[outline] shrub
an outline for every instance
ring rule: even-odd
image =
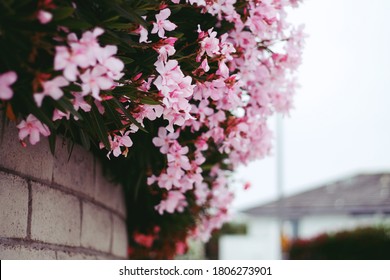
[[[383,260],[390,259],[390,226],[382,226],[380,227],[366,227],[342,231],[330,234],[322,234],[314,238],[305,240],[303,239],[298,239],[292,243],[289,252],[289,259],[296,259],[337,260]]]
[[[179,0],[166,1],[148,0],[49,0],[27,1],[5,0],[0,2],[0,107],[6,119],[18,123],[20,141],[24,146],[36,144],[42,137],[48,137],[53,151],[57,135],[63,135],[73,143],[79,143],[102,158],[107,175],[123,184],[128,207],[129,251],[130,258],[171,258],[177,253],[185,251],[187,238],[196,237],[206,241],[228,218],[229,205],[233,198],[233,193],[229,188],[229,174],[236,166],[269,155],[272,135],[267,125],[267,118],[276,112],[287,113],[291,107],[295,84],[294,72],[300,61],[302,42],[302,30],[286,23],[286,6],[297,6],[297,0],[233,0],[229,1]]]

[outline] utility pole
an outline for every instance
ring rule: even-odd
[[[283,247],[284,236],[283,232],[284,212],[284,205],[283,201],[284,195],[284,153],[283,146],[284,142],[283,127],[283,117],[280,113],[276,115],[276,176],[277,198],[277,214],[279,228],[280,252],[281,259],[285,258]]]

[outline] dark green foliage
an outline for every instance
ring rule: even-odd
[[[289,252],[289,259],[314,260],[390,260],[390,226],[381,226],[379,227],[370,227],[358,228],[354,230],[348,230],[339,232],[332,234],[323,234],[308,240],[297,240],[292,243]]]

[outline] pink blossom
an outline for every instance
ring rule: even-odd
[[[103,29],[99,27],[95,27],[92,31],[87,31],[83,33],[81,38],[78,43],[74,44],[70,44],[73,50],[73,48],[79,49],[78,48],[84,49],[84,47],[87,51],[87,55],[90,65],[93,66],[96,64],[96,59],[97,61],[101,57],[102,49],[99,44],[97,38],[104,33]]]
[[[131,134],[131,130],[126,131],[122,130],[117,134],[112,134],[112,135],[108,137],[110,144],[110,150],[107,154],[107,156],[110,160],[110,154],[112,154],[116,157],[120,156],[121,154],[125,156],[127,156],[128,150],[128,148],[132,146],[134,144],[129,136],[130,132]],[[105,147],[103,143],[99,143],[100,148],[102,149]]]
[[[96,65],[92,70],[88,69],[83,73],[80,77],[82,81],[82,87],[83,95],[91,94],[95,99],[100,101],[101,99],[99,94],[101,90],[107,90],[111,88],[114,84],[113,80],[105,75],[107,73],[106,68],[100,65]]]
[[[160,175],[158,179],[158,183],[159,187],[165,189],[170,190],[174,187],[178,187],[182,186],[180,181],[185,173],[184,172],[179,166],[169,166],[166,170],[166,172],[164,172]]]
[[[70,119],[70,112],[65,113],[62,111],[56,108],[57,109],[54,109],[52,120],[54,121],[59,120],[65,118],[68,120]]]
[[[156,67],[157,72],[160,74],[154,82],[154,83],[158,89],[163,91],[164,94],[174,90],[177,86],[177,85],[181,80],[184,76],[177,61],[175,60],[170,60],[165,63],[158,61],[154,64]]]
[[[42,24],[46,24],[50,22],[52,20],[53,16],[51,13],[44,10],[39,10],[37,14],[37,17],[40,23]]]
[[[165,38],[165,31],[173,31],[178,26],[166,19],[170,16],[171,12],[168,8],[165,9],[161,10],[159,14],[156,15],[156,21],[157,22],[153,23],[153,28],[151,32],[153,34],[158,33],[159,38]]]
[[[76,81],[77,77],[79,73],[78,67],[80,63],[79,59],[78,58],[82,57],[87,58],[82,54],[78,54],[76,55],[70,51],[67,47],[63,46],[58,46],[57,48],[56,46],[56,51],[54,63],[54,69],[57,70],[64,70],[63,75],[64,73],[64,77],[70,81]],[[83,63],[83,67],[88,65]]]
[[[114,57],[113,55],[117,53],[117,47],[112,45],[109,45],[101,49],[100,54],[98,60],[99,63],[107,69],[107,76],[115,80],[119,79],[125,74],[120,71],[122,71],[124,67],[124,63],[119,59]]]
[[[77,111],[80,109],[81,109],[85,112],[89,112],[91,109],[91,105],[89,104],[85,101],[83,96],[82,93],[76,92],[72,92],[74,98],[72,101],[74,109]]]
[[[183,147],[176,141],[175,141],[170,145],[169,152],[167,155],[167,158],[168,164],[173,163],[175,167],[181,168],[185,170],[187,170],[191,169],[191,164],[190,166],[189,160],[187,156],[185,156],[188,152],[189,151],[188,147]]]
[[[34,115],[30,114],[27,118],[26,120],[22,120],[17,126],[19,130],[19,139],[22,140],[28,136],[29,136],[29,140],[32,145],[34,145],[40,141],[40,134],[41,134],[46,137],[50,135],[50,131],[48,127],[46,125],[41,123]]]
[[[161,215],[165,212],[171,213],[171,214],[177,211],[178,212],[182,212],[184,209],[188,204],[184,195],[184,194],[179,191],[177,191],[171,190],[173,191],[168,191],[168,194],[166,199],[161,201],[155,208],[159,213]]]
[[[205,72],[207,72],[211,69],[210,68],[206,57],[202,62],[200,66]]]
[[[13,91],[10,86],[15,83],[17,79],[17,75],[16,72],[12,71],[9,71],[2,74],[0,74],[0,99],[5,100],[10,100],[13,96]]]
[[[176,254],[177,254],[181,255],[186,253],[188,249],[188,246],[186,242],[179,241],[175,244],[176,248]]]
[[[166,63],[168,59],[168,57],[173,55],[174,54],[176,50],[175,49],[172,45],[168,44],[162,46],[158,49],[159,57],[158,55],[158,60]]]
[[[153,144],[157,147],[160,147],[160,152],[163,154],[167,154],[169,149],[170,144],[174,142],[173,141],[179,137],[179,133],[169,133],[168,135],[168,131],[164,127],[160,127],[158,131],[158,137],[154,137],[152,140]]]
[[[133,237],[134,241],[140,245],[141,245],[147,248],[151,248],[155,239],[155,236],[152,234],[146,235],[148,234],[140,234],[142,233],[135,232],[133,235]]]
[[[139,25],[138,29],[137,29],[134,31],[135,33],[140,35],[139,42],[140,43],[144,43],[142,42],[149,43],[152,41],[148,41],[148,32],[146,28],[141,25]],[[146,19],[146,16],[142,16],[143,19]]]
[[[61,88],[62,87],[69,85],[69,83],[64,77],[60,76],[57,77],[49,81],[44,82],[42,83],[43,91],[38,93],[34,93],[34,98],[36,103],[38,107],[41,107],[42,103],[43,100],[45,96],[49,96],[56,100],[60,99],[63,95],[64,94]]]
[[[208,30],[208,36],[203,39],[200,44],[201,45],[200,54],[201,55],[203,55],[205,51],[209,57],[213,57],[218,54],[219,54],[220,49],[219,45],[219,41],[216,37],[218,32],[212,31],[212,28]]]
[[[121,131],[120,134],[121,135],[115,134],[110,142],[111,146],[111,150],[114,156],[117,157],[122,153],[121,147],[125,147],[125,150],[133,145],[133,143],[130,137],[129,136],[130,131],[125,132]]]

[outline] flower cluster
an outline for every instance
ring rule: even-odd
[[[21,143],[29,136],[30,144],[36,144],[41,136],[54,137],[60,133],[92,150],[100,156],[114,177],[124,185],[129,203],[129,254],[131,258],[172,258],[176,253],[185,253],[187,239],[192,237],[207,241],[215,230],[219,229],[229,217],[229,206],[235,195],[229,187],[231,171],[239,165],[267,156],[271,149],[272,135],[266,120],[274,113],[289,114],[296,85],[294,72],[300,63],[303,40],[302,28],[295,28],[286,21],[286,7],[297,5],[298,0],[219,0],[215,1],[193,0],[151,1],[123,1],[123,5],[109,1],[89,7],[85,1],[66,2],[46,0],[14,7],[25,14],[28,7],[32,10],[36,28],[30,35],[20,31],[19,36],[27,36],[32,49],[12,57],[0,66],[0,104],[9,119],[22,118],[18,126]],[[6,36],[13,36],[1,20]],[[23,22],[23,17],[15,19]]]

